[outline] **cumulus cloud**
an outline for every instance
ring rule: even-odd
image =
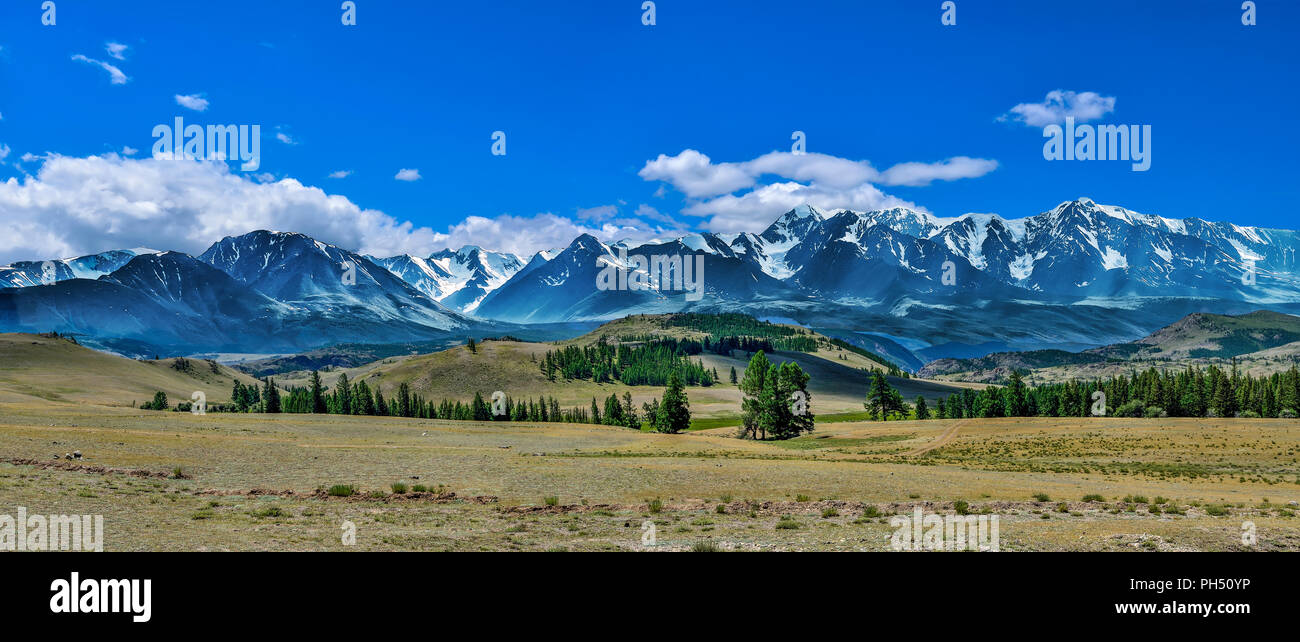
[[[1044,101],[1037,103],[1022,103],[1013,107],[998,120],[1013,120],[1031,127],[1042,127],[1052,124],[1061,124],[1065,122],[1066,117],[1072,117],[1079,123],[1095,120],[1114,110],[1116,98],[1112,96],[1108,97],[1091,91],[1079,92],[1058,89],[1048,93]]]
[[[111,64],[101,61],[89,58],[80,54],[72,55],[72,60],[98,66],[110,74],[110,84],[120,85],[126,83],[129,79],[119,68]]]
[[[110,56],[118,60],[126,60],[124,55],[128,47],[127,45],[115,42],[108,42],[106,45],[106,50]]]
[[[295,231],[350,249],[382,256],[409,253],[428,255],[446,235],[401,221],[380,211],[362,208],[343,196],[331,194],[289,178],[263,184],[239,173],[232,173],[226,163],[125,158],[110,154],[83,158],[49,156],[36,175],[0,184],[0,265],[14,261],[76,256],[113,249],[143,246],[199,254],[218,239],[259,229]]]
[[[394,177],[397,180],[411,182],[420,180],[421,177],[418,169],[400,169]]]
[[[0,266],[14,261],[79,256],[114,249],[144,246],[198,255],[219,239],[260,229],[301,232],[319,240],[377,257],[404,254],[425,256],[440,249],[472,244],[529,257],[538,250],[568,246],[576,236],[587,233],[607,242],[624,239],[642,240],[684,233],[675,226],[654,224],[632,218],[597,222],[582,222],[555,214],[471,216],[441,231],[411,224],[377,210],[363,208],[347,198],[289,178],[257,177],[232,171],[227,163],[126,158],[115,154],[82,158],[47,155],[36,175],[0,184]]]
[[[752,185],[754,178],[734,164],[727,163],[713,164],[709,157],[695,150],[687,149],[675,156],[659,155],[655,160],[649,161],[638,173],[643,179],[668,182],[679,191],[692,198],[713,196],[734,191]]]
[[[662,155],[646,164],[638,174],[644,179],[662,181],[686,195],[690,201],[682,212],[689,215],[711,217],[704,227],[715,232],[755,231],[762,228],[774,217],[800,204],[808,203],[826,210],[843,209],[868,210],[899,206],[924,209],[882,192],[875,186],[923,186],[937,180],[948,181],[982,176],[998,168],[997,161],[960,156],[932,163],[914,162],[900,163],[880,172],[866,160],[854,160],[818,153],[771,152],[748,161],[715,163],[698,151],[687,149],[675,156]],[[765,175],[787,180],[764,184],[759,182]]]
[[[198,112],[206,111],[210,102],[198,94],[186,95],[182,95],[176,94],[175,99],[176,103],[181,106]]]

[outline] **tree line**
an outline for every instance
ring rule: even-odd
[[[1234,360],[1230,368],[1188,366],[1181,370],[1158,370],[1154,367],[1108,378],[1027,386],[1020,372],[1012,372],[1006,386],[991,386],[981,390],[965,389],[937,400],[932,413],[920,396],[914,406],[903,402],[900,394],[878,373],[873,377],[864,406],[874,420],[895,418],[944,419],[1044,416],[1053,417],[1078,417],[1098,415],[1126,417],[1187,417],[1296,418],[1300,413],[1300,373],[1294,365],[1288,371],[1256,376],[1241,372]]]
[[[613,393],[600,404],[594,396],[589,407],[562,408],[556,398],[543,395],[537,398],[516,399],[507,395],[494,402],[477,391],[470,402],[445,399],[435,403],[412,391],[407,383],[401,383],[396,392],[386,399],[379,387],[371,388],[364,379],[352,384],[344,372],[332,390],[323,385],[318,371],[313,371],[307,386],[287,388],[282,399],[281,390],[270,377],[261,380],[261,386],[246,385],[237,380],[233,384],[231,404],[210,404],[207,409],[213,412],[236,412],[361,415],[473,421],[508,421],[538,423],[551,422],[601,424],[641,429],[645,423],[657,432],[676,433],[688,429],[690,424],[689,401],[682,381],[675,372],[669,374],[666,389],[662,398],[643,403],[640,413],[635,407],[630,392],[625,392],[621,399]],[[158,391],[153,400],[138,405],[142,410],[169,410],[170,406],[165,392]],[[189,402],[181,402],[175,410],[189,411]]]

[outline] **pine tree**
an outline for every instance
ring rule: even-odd
[[[887,420],[887,416],[891,406],[891,397],[890,392],[892,388],[882,374],[878,371],[874,371],[864,406],[873,421],[877,421],[883,419]]]
[[[477,354],[477,345],[474,339],[472,337],[467,340],[467,347],[471,353]]]
[[[1012,370],[1008,385],[1004,391],[1003,396],[1005,415],[1011,417],[1022,417],[1028,414],[1028,405],[1026,397],[1026,389],[1019,371]]]
[[[927,420],[931,418],[931,416],[923,396],[918,395],[916,399],[915,409],[916,420]]]
[[[318,370],[313,370],[311,374],[309,382],[310,396],[310,412],[319,414],[327,412],[325,401],[323,388]]]
[[[733,365],[730,369],[730,375],[729,380],[732,385],[736,385],[738,380],[737,375],[736,369]]]
[[[351,408],[352,394],[351,388],[346,373],[341,373],[339,380],[336,386],[336,400],[337,413],[345,415],[352,414]]]
[[[689,429],[690,419],[689,401],[680,378],[674,371],[669,377],[668,385],[663,396],[660,406],[660,414],[662,418],[659,428],[660,432],[677,433]]]
[[[762,408],[760,400],[771,365],[763,351],[759,350],[754,355],[749,362],[739,386],[743,396],[742,401],[742,416],[743,432],[748,438],[757,439],[759,428],[758,424]]]
[[[266,380],[266,384],[263,396],[265,403],[265,412],[272,414],[281,413],[281,408],[280,397],[278,389],[275,385],[273,379],[269,377]]]

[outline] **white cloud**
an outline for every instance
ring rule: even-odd
[[[106,45],[106,50],[110,56],[118,60],[125,60],[124,54],[128,47],[128,46],[120,43],[112,42],[108,42]]]
[[[298,143],[288,135],[282,132],[277,132],[275,136],[277,140],[285,144],[291,145],[295,145]]]
[[[105,62],[89,58],[80,54],[72,55],[72,60],[94,65],[98,66],[109,73],[111,84],[120,85],[126,83],[129,79],[120,69],[115,66]]]
[[[43,157],[34,154],[30,152],[26,152],[20,157],[20,161],[27,163],[32,162],[38,160]]]
[[[1045,100],[1040,103],[1022,103],[1013,107],[998,120],[1012,120],[1019,121],[1030,127],[1043,127],[1050,124],[1063,124],[1066,117],[1073,117],[1075,121],[1081,123],[1097,119],[1114,110],[1116,98],[1103,96],[1092,91],[1078,92],[1063,90],[1053,90],[1047,94]]]
[[[933,163],[906,162],[895,165],[881,173],[879,183],[887,185],[916,186],[925,186],[936,180],[948,181],[981,176],[995,170],[998,166],[997,161],[960,156]]]
[[[35,260],[82,255],[112,249],[145,246],[198,254],[224,236],[242,234],[258,229],[296,231],[342,247],[381,256],[409,253],[424,255],[443,246],[448,235],[400,221],[380,211],[361,208],[342,195],[334,195],[289,178],[262,184],[240,173],[232,173],[226,163],[125,158],[110,154],[83,158],[49,156],[35,176],[0,183],[0,265],[17,260]],[[521,228],[511,226],[503,237],[520,236]]]
[[[400,169],[394,177],[397,180],[411,182],[420,180],[421,177],[418,169]]]
[[[123,147],[120,154],[127,156],[132,156],[136,154],[139,150],[128,145]]]
[[[10,147],[0,142],[0,161],[3,161],[9,155],[11,151]]]
[[[646,180],[655,180],[667,182],[689,197],[695,198],[712,196],[727,193],[752,185],[754,181],[753,177],[735,165],[729,163],[713,164],[708,156],[691,149],[686,149],[677,155],[670,157],[661,153],[656,160],[648,161],[637,174]]]
[[[848,190],[843,190],[792,182],[782,182],[762,186],[738,196],[729,194],[705,201],[696,202],[683,209],[684,214],[711,217],[704,226],[710,231],[719,233],[756,232],[766,227],[779,215],[805,203],[826,211],[849,209],[864,211],[901,207],[924,211],[923,207],[884,193],[871,184],[863,184]]]
[[[689,200],[682,212],[689,215],[711,217],[704,227],[715,232],[758,231],[776,216],[800,204],[808,203],[825,210],[845,209],[866,210],[900,206],[922,209],[911,203],[881,192],[875,185],[925,186],[936,180],[948,181],[982,176],[997,168],[997,161],[960,156],[933,163],[909,162],[897,164],[882,172],[864,160],[853,160],[817,153],[771,152],[749,161],[714,163],[704,154],[688,149],[675,156],[662,155],[648,162],[639,174],[643,179],[664,181],[685,194]],[[787,180],[764,184],[758,183],[763,176],[775,176]]]
[[[600,221],[609,219],[618,214],[618,206],[612,205],[605,205],[589,208],[578,208],[576,212],[578,219],[585,220]]]
[[[542,213],[528,218],[507,214],[494,217],[470,216],[460,223],[450,227],[447,233],[436,235],[441,246],[456,248],[470,244],[512,253],[527,258],[540,250],[567,247],[579,234],[589,234],[605,242],[621,240],[640,241],[685,233],[630,220],[610,221],[597,227],[585,225],[551,213]]]
[[[341,179],[346,178],[354,172],[351,170],[339,170],[329,174],[328,177],[332,179]]]
[[[206,111],[210,102],[199,94],[185,95],[176,94],[175,99],[176,103],[181,106],[198,112]]]

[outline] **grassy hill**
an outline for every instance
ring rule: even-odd
[[[477,391],[487,397],[499,390],[514,398],[555,397],[563,407],[588,406],[593,396],[602,401],[611,394],[630,393],[637,405],[662,396],[663,388],[576,380],[549,382],[538,367],[546,352],[568,345],[586,346],[602,340],[612,343],[635,336],[637,343],[645,338],[704,339],[711,332],[689,324],[687,315],[637,315],[607,323],[583,336],[557,343],[488,340],[478,343],[476,353],[463,346],[427,354],[394,356],[356,367],[332,369],[321,373],[323,384],[333,387],[344,372],[352,382],[363,380],[372,388],[378,387],[388,398],[404,382],[415,392],[431,400],[449,399],[469,401]],[[805,336],[817,342],[815,352],[777,350],[768,355],[775,362],[794,361],[812,376],[810,386],[814,411],[821,415],[860,415],[871,371],[887,369],[885,365],[855,350],[836,345],[832,340],[802,328],[765,324],[760,331],[783,336]],[[687,389],[694,417],[721,425],[734,425],[738,420],[741,397],[738,388],[728,382],[731,367],[741,378],[751,355],[738,350],[729,355],[705,353],[690,358],[718,371],[722,382],[708,387],[694,386]],[[889,380],[909,401],[922,394],[932,402],[964,385],[890,376]],[[307,386],[309,371],[300,371],[275,377],[281,386]]]
[[[63,338],[21,333],[0,333],[0,403],[47,402],[124,406],[151,400],[157,390],[165,391],[172,403],[190,399],[193,392],[203,391],[209,403],[228,402],[235,377],[247,384],[257,383],[253,377],[224,366],[204,360],[172,358],[153,361],[138,361],[86,348]]]
[[[1201,313],[1192,314],[1139,340],[1095,348],[1075,353],[1057,350],[997,353],[975,359],[943,359],[932,362],[921,369],[920,375],[941,380],[955,380],[994,383],[1003,383],[1013,370],[1030,373],[1029,380],[1040,383],[1076,379],[1103,378],[1150,367],[1165,368],[1228,363],[1235,358],[1242,369],[1256,376],[1284,370],[1300,361],[1300,317],[1268,311],[1257,312],[1236,316]]]

